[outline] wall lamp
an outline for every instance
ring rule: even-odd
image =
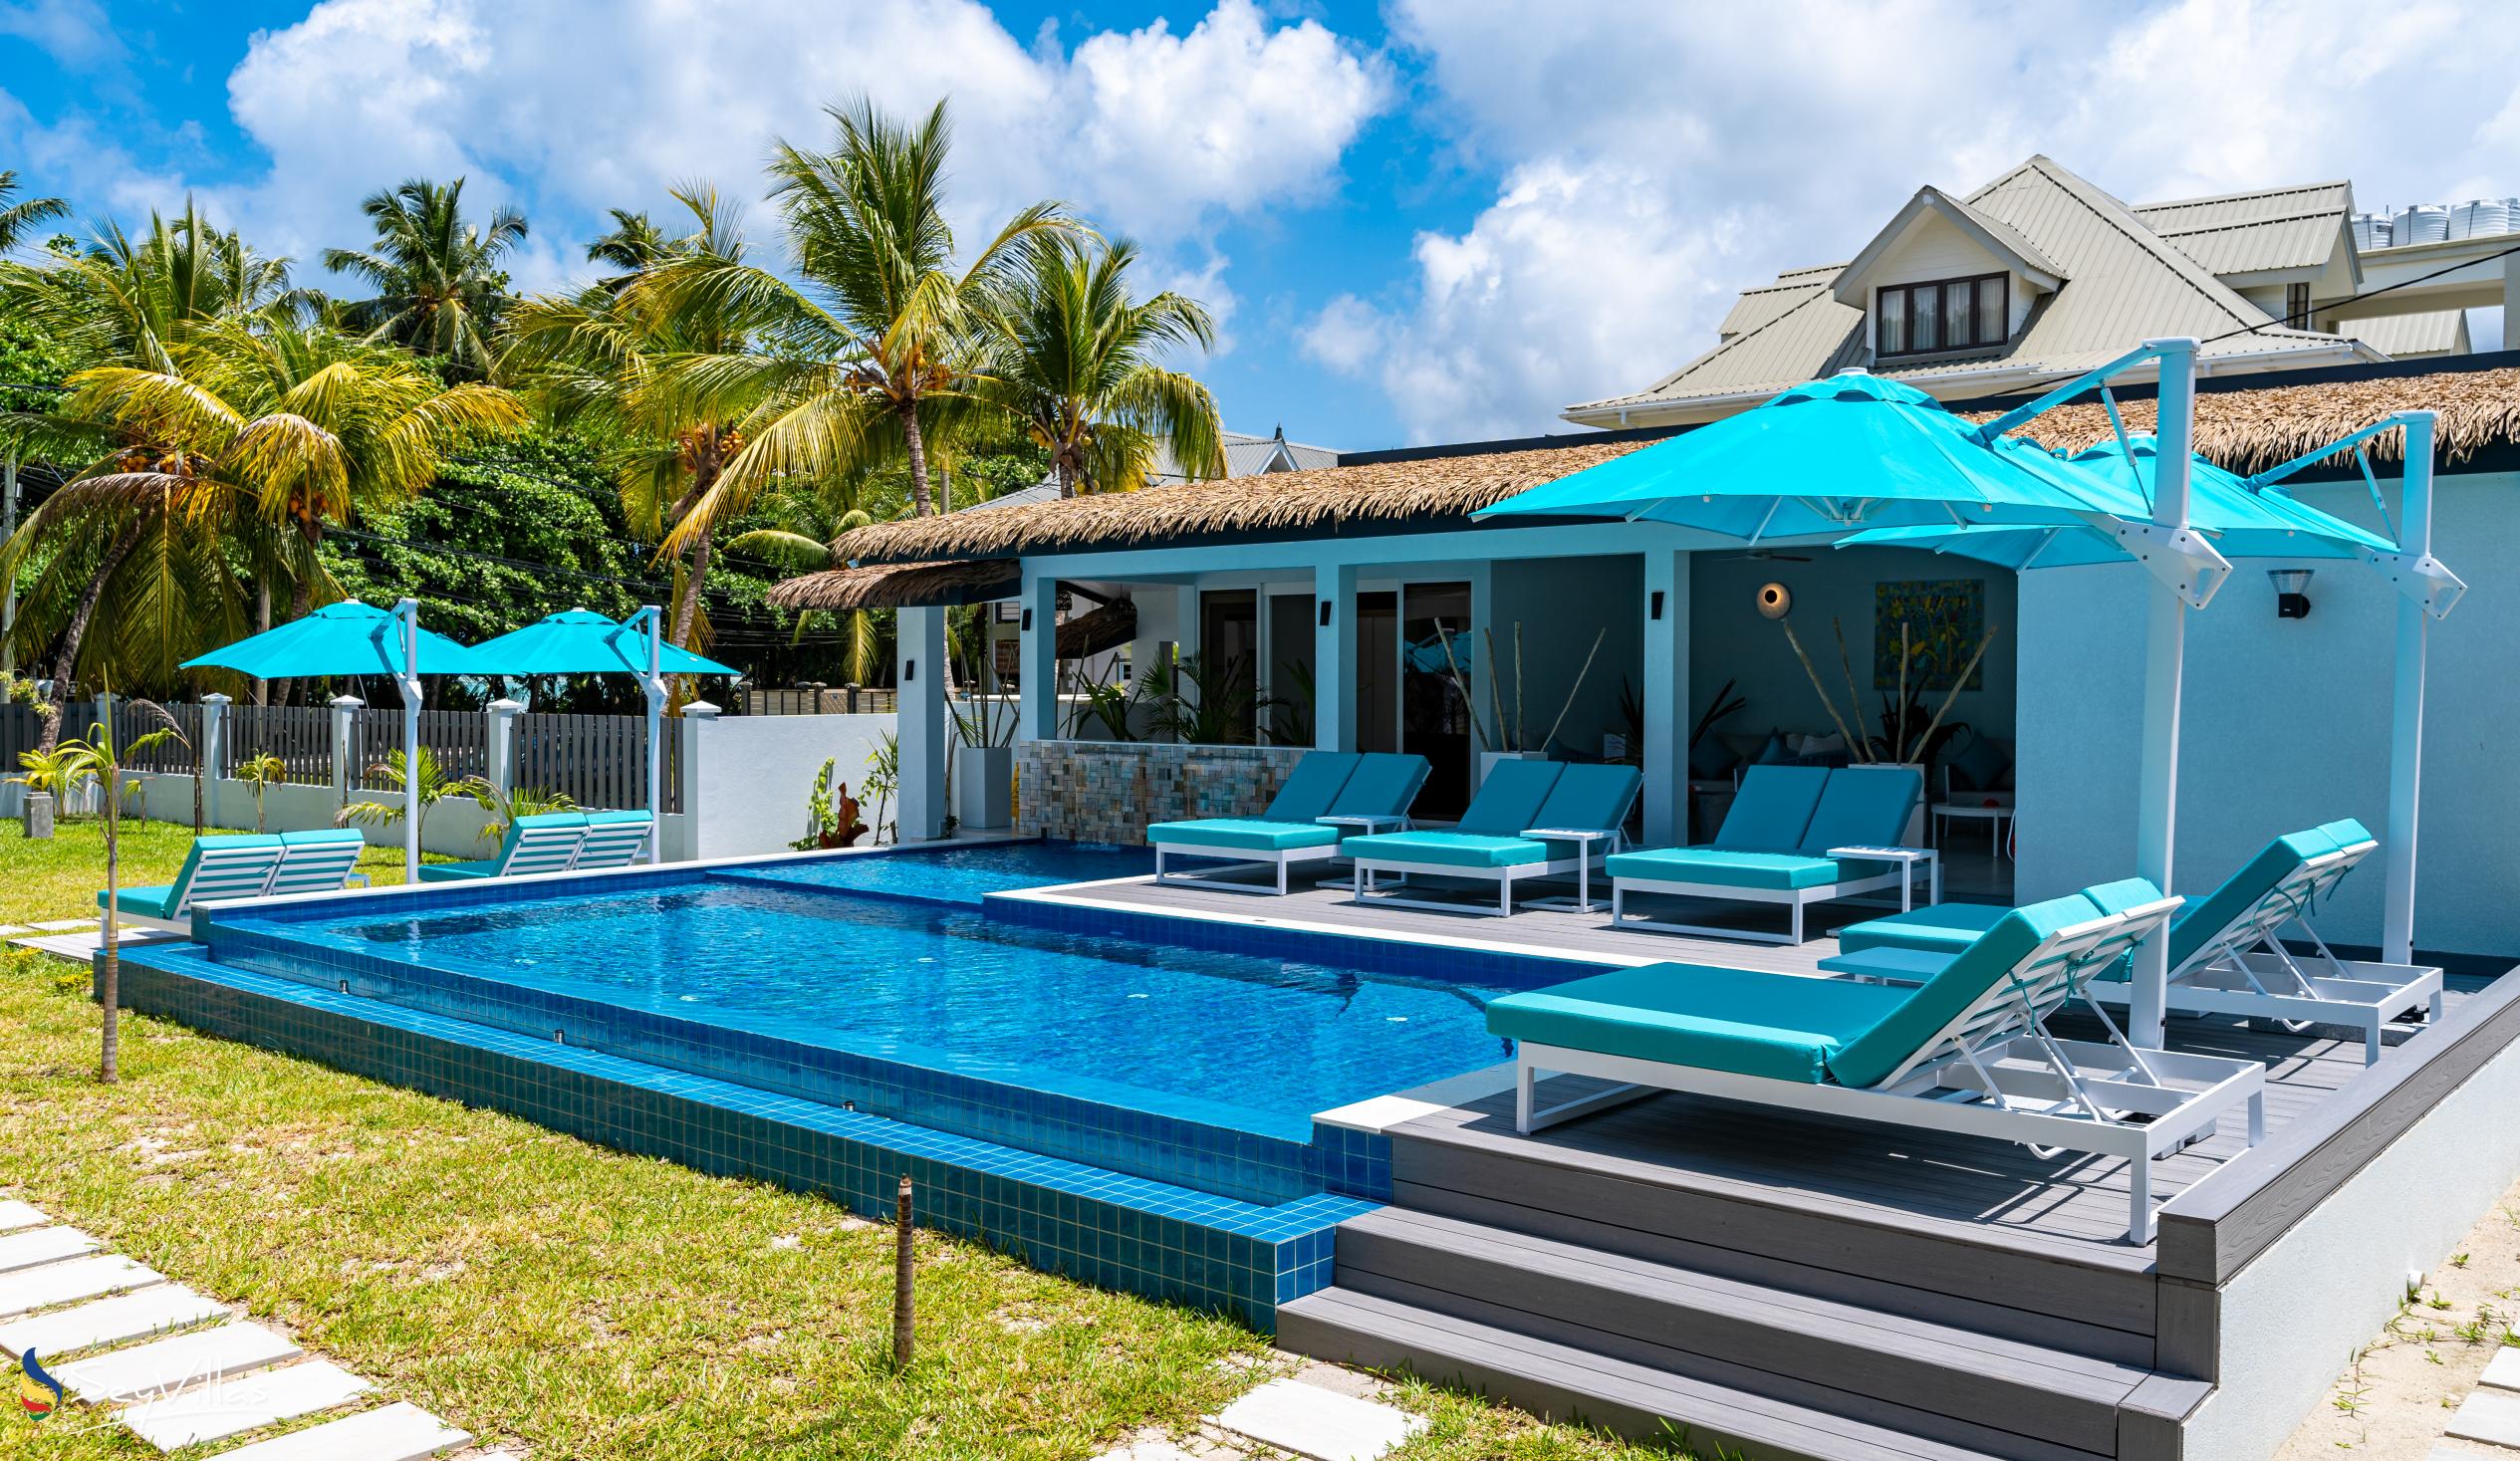
[[[2308,616],[2312,606],[2305,592],[2315,571],[2306,569],[2268,570],[2268,577],[2277,592],[2277,609],[2279,618],[2298,619]]]

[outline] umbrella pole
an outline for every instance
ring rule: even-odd
[[[2421,744],[2429,611],[2417,598],[2401,597],[2397,605],[2383,918],[2382,959],[2402,965],[2412,961],[2418,800],[2420,784]],[[2404,412],[2404,468],[2400,504],[2399,553],[2423,559],[2430,556],[2434,416],[2430,411]]]
[[[404,779],[404,819],[405,884],[415,884],[419,879],[421,807],[419,801],[419,717],[420,713],[417,642],[416,600],[405,599],[398,601],[393,611],[402,624],[403,658],[400,686],[403,701]]]
[[[646,734],[646,803],[651,820],[646,858],[651,865],[662,861],[663,810],[661,802],[661,725],[664,691],[660,668],[660,609],[655,606],[644,606],[639,612],[645,619],[646,670],[644,679]]]
[[[2138,808],[2138,871],[2165,894],[2173,890],[2178,749],[2183,671],[2185,604],[2174,584],[2155,576],[2148,590],[2146,677],[2142,707],[2142,742]],[[2152,523],[2172,533],[2183,532],[2187,523],[2196,342],[2183,339],[2145,342],[2158,358],[2157,438]],[[2168,966],[2168,935],[2166,923],[2138,946],[2133,958],[2129,1040],[2141,1049],[2163,1047]]]

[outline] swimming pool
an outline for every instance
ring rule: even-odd
[[[1154,872],[1152,849],[1103,844],[1030,842],[786,859],[715,870],[720,878],[765,881],[788,885],[845,890],[929,901],[977,903],[985,894],[1056,884],[1144,875]]]

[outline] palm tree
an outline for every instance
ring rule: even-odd
[[[36,224],[68,215],[68,205],[63,199],[50,197],[32,197],[14,203],[9,201],[18,188],[18,175],[14,169],[0,169],[0,254],[13,250]]]
[[[1031,438],[1049,452],[1063,498],[1081,491],[1133,490],[1146,482],[1160,444],[1191,477],[1222,476],[1221,427],[1212,396],[1202,382],[1157,364],[1164,352],[1191,344],[1213,346],[1213,323],[1201,304],[1168,291],[1141,302],[1132,298],[1128,277],[1137,250],[1125,240],[1098,249],[1055,235],[1034,242],[1024,282],[990,316],[993,337],[976,394],[1020,420]]]
[[[498,315],[508,305],[507,278],[498,261],[528,235],[525,216],[507,205],[494,211],[485,230],[463,220],[460,200],[465,178],[442,184],[416,178],[371,196],[361,204],[377,233],[373,252],[329,248],[322,257],[327,269],[365,280],[378,291],[377,297],[349,305],[343,318],[349,326],[447,361],[455,374],[486,379],[492,364],[491,339]]]
[[[793,576],[838,566],[829,544],[843,533],[875,522],[875,516],[861,505],[861,482],[853,477],[828,490],[788,488],[776,491],[762,507],[774,525],[737,535],[725,545],[728,554],[751,556]],[[840,649],[843,671],[850,683],[864,685],[873,681],[880,658],[880,641],[874,611],[861,609],[834,615],[843,636]],[[815,611],[799,612],[791,641],[801,639],[815,618]]]
[[[89,739],[62,744],[59,752],[78,779],[94,780],[101,785],[106,858],[102,940],[103,957],[98,980],[98,996],[102,1014],[100,1083],[113,1085],[119,1081],[119,924],[120,823],[123,798],[138,788],[138,781],[124,777],[128,760],[163,743],[170,735],[166,729],[151,731],[119,748],[110,723],[94,723]]]
[[[693,247],[689,238],[670,235],[644,212],[615,208],[607,210],[616,226],[587,245],[586,258],[591,263],[611,264],[625,271],[623,275],[602,282],[609,288],[628,284],[635,276],[668,259],[688,255]]]
[[[837,135],[827,152],[778,143],[770,171],[800,287],[758,266],[706,256],[669,262],[651,271],[631,290],[673,320],[733,316],[746,322],[746,350],[693,354],[663,363],[658,387],[694,402],[744,402],[742,444],[674,527],[666,542],[674,548],[703,537],[779,480],[831,481],[899,456],[906,461],[913,511],[924,516],[938,509],[929,474],[929,433],[967,412],[988,312],[1021,273],[1023,247],[1047,234],[1082,231],[1059,205],[1043,201],[1020,210],[959,266],[942,194],[951,130],[941,102],[915,124],[898,123],[862,99],[829,110]]]
[[[707,634],[702,600],[712,547],[706,533],[684,540],[667,537],[714,488],[724,465],[741,448],[740,422],[760,401],[740,386],[708,393],[666,387],[665,374],[673,362],[740,357],[750,352],[753,318],[732,308],[710,309],[690,301],[679,311],[664,310],[640,272],[566,296],[530,298],[513,311],[499,367],[558,422],[586,427],[596,438],[617,443],[608,453],[632,531],[663,544],[658,557],[675,561],[677,585],[666,634],[676,646],[697,649]],[[746,244],[714,189],[694,183],[673,193],[690,216],[691,231],[669,239],[642,215],[614,214],[623,226],[589,252],[640,270],[687,261],[743,269]]]
[[[293,615],[338,593],[316,552],[326,528],[378,507],[405,501],[432,481],[444,456],[475,439],[524,425],[524,410],[510,393],[487,385],[448,385],[406,353],[349,338],[324,327],[228,320],[205,326],[171,352],[162,369],[109,365],[77,372],[57,418],[107,438],[108,448],[44,502],[0,551],[0,581],[41,559],[17,629],[22,647],[56,642],[55,704],[75,675],[110,671],[126,680],[172,681],[181,660],[241,632],[243,612],[235,562],[270,563],[294,583]]]

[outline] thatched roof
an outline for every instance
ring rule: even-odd
[[[1183,538],[1294,535],[1421,524],[1430,519],[1465,525],[1468,514],[1527,489],[1636,449],[1643,442],[1579,441],[1566,446],[1373,463],[1152,488],[879,524],[847,532],[832,545],[839,556],[863,563],[889,564],[1123,548]]]
[[[2226,469],[2246,474],[2286,461],[2396,410],[2426,408],[2437,410],[2436,447],[2442,464],[2456,464],[2490,447],[2520,439],[2520,367],[2475,371],[2450,371],[2286,385],[2273,382],[2243,390],[2201,392],[2196,396],[2194,449]],[[2087,399],[2043,413],[2018,431],[2054,449],[2080,450],[2113,434],[2103,404]],[[2156,422],[2154,400],[2121,400],[2121,414],[2130,433],[2150,433]],[[2390,431],[2372,441],[2374,460],[2395,460],[2403,454],[2402,432]],[[1991,420],[1995,411],[1963,412],[1971,420]]]
[[[1575,438],[1566,445],[1418,457],[1022,505],[874,525],[844,534],[833,546],[842,557],[865,564],[948,566],[941,561],[1119,549],[1190,541],[1390,532],[1408,528],[1468,526],[1470,512],[1650,443]],[[2283,384],[2280,375],[2247,389],[2200,392],[2196,402],[2196,448],[2226,469],[2249,473],[2288,459],[2395,410],[2425,407],[2439,412],[2435,441],[2444,463],[2457,464],[2492,446],[2520,441],[2520,367]],[[2079,450],[2112,434],[2106,413],[2098,402],[2081,402],[2047,412],[2022,431],[2050,447]],[[2149,432],[2155,420],[2152,400],[2122,400],[2121,413],[2130,432]],[[2375,458],[2393,459],[2403,450],[2398,432],[2374,440]],[[1969,419],[1992,419],[1994,411],[1969,411]]]
[[[1020,591],[1020,573],[1010,560],[970,562],[941,562],[832,569],[785,580],[773,586],[765,596],[773,606],[794,610],[851,610],[882,608],[916,608],[967,605],[1010,597]]]

